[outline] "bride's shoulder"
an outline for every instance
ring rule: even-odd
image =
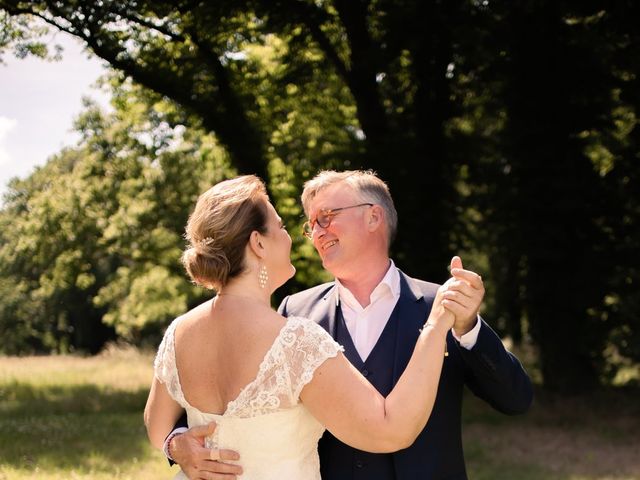
[[[168,329],[175,329],[179,326],[181,331],[210,316],[212,312],[213,302],[211,299],[176,317],[171,323]]]
[[[287,323],[287,319],[280,314],[276,311],[271,309],[264,313],[265,321],[262,327],[277,331],[281,330]]]
[[[300,316],[287,316],[286,319],[287,324],[296,325],[318,325],[313,321],[306,317]]]
[[[192,322],[211,315],[214,303],[212,298],[188,311],[175,319],[175,321],[181,321]]]
[[[290,316],[286,318],[286,327],[292,330],[296,330],[301,333],[303,332],[308,335],[323,336],[328,335],[324,328],[314,321],[306,317],[298,316]]]

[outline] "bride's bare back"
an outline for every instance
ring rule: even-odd
[[[185,398],[191,405],[204,412],[220,414],[224,413],[229,402],[237,398],[242,389],[256,378],[260,364],[285,323],[285,319],[271,309],[250,299],[234,298],[225,298],[221,296],[194,309],[186,314],[176,329],[175,336],[175,349],[178,373]]]

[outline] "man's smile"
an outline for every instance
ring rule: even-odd
[[[321,248],[323,251],[337,244],[339,242],[336,240],[331,240],[321,245]]]

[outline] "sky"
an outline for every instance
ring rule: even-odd
[[[73,121],[82,111],[82,97],[87,95],[106,107],[109,99],[108,94],[95,87],[96,80],[105,72],[105,62],[83,51],[81,44],[72,37],[63,33],[57,33],[54,40],[64,48],[62,61],[50,62],[35,58],[17,59],[9,52],[3,54],[4,63],[0,65],[0,197],[4,194],[8,180],[16,176],[23,178],[30,174],[35,166],[44,164],[51,155],[60,151],[62,147],[75,145],[80,137],[72,132]]]

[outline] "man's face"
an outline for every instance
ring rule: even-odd
[[[368,233],[366,227],[367,205],[341,210],[330,216],[330,224],[324,228],[315,222],[320,210],[329,210],[355,206],[363,203],[352,188],[344,182],[340,182],[322,189],[309,204],[309,220],[313,224],[312,241],[322,260],[324,268],[338,278],[344,278],[349,276],[351,271],[361,267],[366,258],[365,252]]]

